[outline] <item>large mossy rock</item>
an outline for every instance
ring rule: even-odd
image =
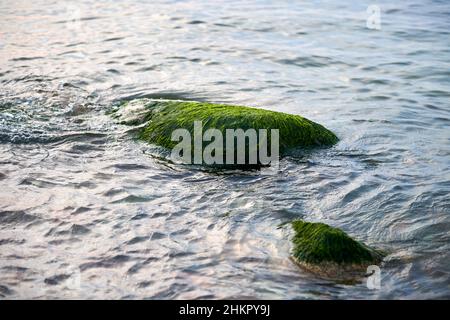
[[[321,275],[339,279],[352,278],[364,275],[369,265],[377,265],[383,260],[383,253],[377,250],[371,248],[353,239],[340,229],[332,227],[322,223],[314,223],[297,220],[292,222],[292,224],[295,234],[293,238],[293,247],[292,258],[299,266],[307,270]]]
[[[139,138],[153,144],[172,149],[178,142],[170,140],[174,129],[185,128],[193,135],[195,121],[201,121],[203,132],[211,128],[219,129],[225,137],[225,129],[256,129],[267,129],[269,134],[271,129],[279,129],[279,152],[280,156],[286,155],[289,150],[301,147],[329,146],[335,144],[338,140],[336,135],[321,125],[300,116],[250,107],[189,101],[144,99],[137,99],[123,103],[113,114],[121,123],[136,124],[146,123],[139,134]]]

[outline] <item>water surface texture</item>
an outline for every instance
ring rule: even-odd
[[[327,299],[346,298],[450,298],[450,4],[446,1],[377,1],[381,14],[380,30],[367,28],[369,2],[339,1],[296,2],[286,1],[203,1],[137,1],[120,2],[90,1],[0,1],[0,298],[148,298],[152,299],[211,298]],[[247,105],[302,115],[333,130],[342,139],[336,146],[282,160],[278,175],[261,175],[256,172],[211,172],[173,164],[155,156],[151,146],[135,140],[133,128],[115,124],[107,113],[116,102],[141,97],[183,99]],[[381,269],[381,289],[369,290],[364,281],[356,284],[338,283],[309,274],[292,263],[289,257],[291,231],[285,223],[298,217],[339,227],[368,244],[390,251]]]

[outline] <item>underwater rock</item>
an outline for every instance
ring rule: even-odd
[[[191,135],[194,135],[195,127],[194,122],[201,123],[202,132],[212,129],[218,129],[224,137],[227,129],[240,129],[244,130],[255,129],[257,133],[261,129],[265,129],[271,133],[267,138],[270,145],[272,134],[270,129],[279,129],[279,153],[282,157],[291,149],[301,147],[329,146],[335,144],[338,140],[336,135],[321,125],[300,116],[256,108],[249,107],[188,101],[170,100],[138,99],[123,103],[113,114],[121,123],[136,125],[145,123],[139,134],[139,138],[150,143],[170,149],[174,148],[179,143],[172,140],[172,133],[177,129],[187,129]],[[202,148],[207,144],[204,141]],[[258,144],[254,148],[259,149]],[[247,142],[245,147],[249,148]]]
[[[295,233],[292,240],[293,244],[292,260],[302,268],[319,275],[335,279],[346,280],[357,278],[365,275],[368,265],[376,265],[382,262],[384,254],[353,239],[340,229],[329,226],[323,223],[313,223],[296,220],[291,223]]]

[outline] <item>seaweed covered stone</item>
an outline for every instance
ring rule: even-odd
[[[335,144],[338,140],[336,135],[321,125],[298,115],[294,115],[257,108],[190,101],[148,99],[138,99],[123,103],[114,113],[115,117],[123,123],[135,125],[145,123],[139,134],[139,138],[150,143],[170,149],[174,148],[178,143],[171,138],[174,130],[182,128],[193,134],[195,129],[194,122],[200,122],[204,133],[207,129],[218,129],[224,136],[227,129],[240,129],[244,130],[253,129],[257,131],[261,129],[278,129],[279,135],[279,150],[280,156],[285,156],[290,149],[301,147],[308,148],[318,146],[329,146]]]
[[[383,258],[382,252],[369,247],[362,243],[353,239],[340,229],[329,226],[323,223],[315,223],[296,220],[291,223],[294,230],[292,258],[300,267],[323,276],[342,279],[358,277],[364,274],[368,266],[379,264]]]

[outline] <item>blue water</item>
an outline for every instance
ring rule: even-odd
[[[0,11],[0,297],[8,299],[27,298],[237,298],[304,299],[450,298],[450,67],[450,3],[446,1],[359,2],[347,1],[319,1],[293,4],[289,1],[216,1],[129,1],[122,3],[89,0],[76,3],[68,1],[1,1]],[[107,113],[117,101],[139,97],[185,99],[248,105],[305,116],[330,128],[341,138],[338,145],[296,158],[282,159],[279,174],[265,177],[255,172],[212,173],[185,166],[177,166],[155,156],[150,145],[136,141],[131,130],[113,122]],[[285,222],[297,218],[323,222],[341,228],[359,240],[390,252],[381,266],[381,289],[369,290],[364,280],[352,285],[321,278],[298,268],[289,258],[291,230]],[[374,3],[380,10],[379,30],[367,27],[373,16],[365,10]]]

